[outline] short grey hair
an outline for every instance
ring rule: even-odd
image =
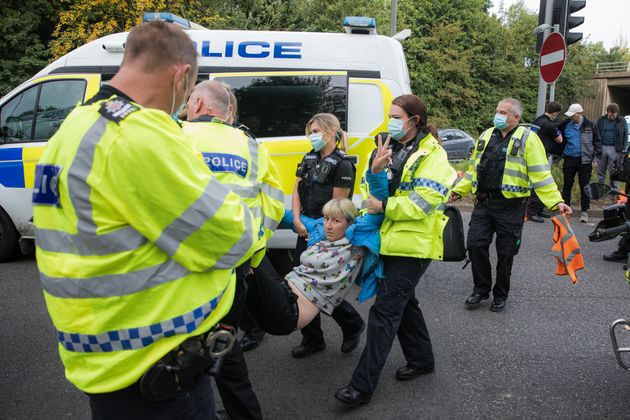
[[[523,107],[522,103],[518,100],[514,98],[503,98],[498,104],[505,103],[509,104],[513,114],[518,115],[519,117],[523,115]]]
[[[223,82],[215,80],[206,80],[197,84],[192,93],[190,99],[192,100],[201,99],[204,105],[208,110],[215,111],[223,116],[226,120],[228,117],[229,106],[231,102],[230,87]]]

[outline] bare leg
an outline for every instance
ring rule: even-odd
[[[293,292],[297,297],[298,310],[299,316],[298,318],[297,329],[301,329],[308,325],[320,312],[320,309],[316,306],[304,296],[301,291],[290,282],[288,283]]]

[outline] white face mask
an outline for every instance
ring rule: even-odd
[[[174,75],[173,86],[171,112],[170,114],[172,119],[175,121],[178,121],[180,113],[186,104],[186,95],[188,94],[189,82],[188,75],[186,71],[185,93],[181,105],[180,104],[175,111],[176,91],[176,83]]]

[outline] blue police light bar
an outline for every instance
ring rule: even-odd
[[[346,33],[357,34],[376,34],[376,19],[371,17],[357,16],[346,16],[343,21],[343,26],[346,32]]]
[[[156,13],[146,12],[143,16],[143,22],[158,21],[162,21],[175,24],[187,29],[191,29],[191,22],[188,20],[176,15],[172,13],[164,12],[160,12]]]

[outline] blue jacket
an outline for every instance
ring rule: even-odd
[[[348,227],[345,236],[353,245],[364,247],[366,251],[364,257],[361,273],[356,281],[356,285],[361,286],[361,290],[357,298],[361,303],[376,295],[379,281],[383,278],[383,262],[379,259],[380,247],[380,228],[385,215],[381,214],[368,214],[357,217],[352,225]],[[309,233],[309,239],[307,245],[310,246],[324,239],[325,235],[323,224],[323,218],[314,219],[300,214],[300,219]],[[367,177],[371,193],[378,199],[382,200],[388,196],[388,181],[385,171],[374,175],[368,170]],[[279,227],[294,229],[293,224],[293,214],[291,210],[285,210],[285,215]]]

